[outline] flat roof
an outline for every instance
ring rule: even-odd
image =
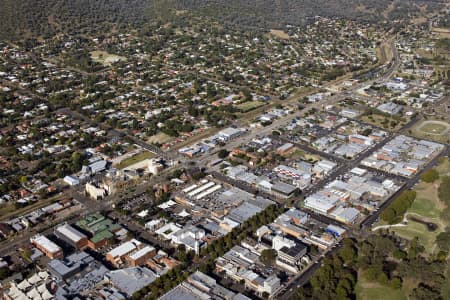
[[[63,235],[70,240],[76,243],[85,238],[87,238],[86,235],[83,234],[68,224],[64,224],[64,225],[58,227],[54,230],[56,231]]]
[[[131,259],[136,260],[145,255],[155,250],[155,248],[149,245],[148,245],[143,248],[137,251],[131,255],[130,256]]]
[[[61,247],[60,247],[56,244],[50,240],[46,237],[42,235],[37,235],[29,239],[31,242],[39,245],[44,248],[49,252],[52,253],[56,253],[62,251]]]
[[[113,257],[120,257],[125,255],[135,250],[139,246],[142,244],[141,242],[135,239],[133,239],[123,244],[122,244],[108,252],[107,255],[111,255]]]

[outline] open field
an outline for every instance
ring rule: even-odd
[[[431,30],[435,33],[438,33],[440,37],[445,38],[450,38],[450,29],[446,28],[436,28],[438,27],[434,28]]]
[[[450,130],[450,126],[448,123],[441,121],[425,121],[416,129],[426,134],[438,135],[442,135],[446,134]]]
[[[267,103],[260,101],[250,101],[240,104],[236,105],[235,107],[242,112],[245,113],[257,108],[265,105]]]
[[[105,66],[109,66],[114,63],[120,61],[126,60],[126,58],[122,56],[120,56],[113,54],[109,54],[108,52],[104,51],[94,51],[92,52],[91,53],[91,57],[94,61],[102,64]]]
[[[149,159],[154,157],[155,156],[153,153],[146,151],[144,151],[139,153],[125,159],[119,163],[115,166],[118,169],[123,169],[130,166],[135,164],[146,159]]]
[[[441,212],[444,208],[438,197],[437,190],[438,186],[433,183],[429,183],[421,182],[416,186],[415,190],[417,194],[416,198],[409,210],[409,212],[418,214],[425,217],[434,218],[439,218]]]
[[[356,299],[359,300],[400,300],[407,299],[401,288],[397,290],[380,284],[375,282],[371,282],[367,280],[362,272],[358,272],[358,282],[355,289],[356,291]]]
[[[162,132],[160,132],[155,135],[152,136],[147,139],[147,143],[151,143],[149,144],[155,143],[159,143],[161,144],[166,143],[172,140],[173,138],[170,136]]]
[[[270,34],[271,34],[282,39],[289,39],[290,37],[287,33],[282,30],[278,30],[272,29],[271,31],[270,29]]]
[[[437,249],[435,245],[435,239],[437,235],[445,229],[439,221],[439,219],[425,219],[426,221],[430,221],[437,224],[439,227],[433,232],[429,231],[425,225],[408,219],[408,225],[401,227],[394,227],[389,230],[394,232],[398,235],[406,239],[411,240],[417,237],[422,245],[425,247],[425,252],[430,254],[434,254]]]
[[[442,142],[446,143],[449,141],[450,123],[440,120],[423,120],[413,126],[411,130],[413,135],[419,138],[425,138],[433,140],[438,142]]]

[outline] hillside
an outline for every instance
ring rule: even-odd
[[[164,21],[175,16],[177,10],[187,10],[196,15],[212,17],[227,25],[260,29],[276,28],[288,24],[302,24],[309,18],[317,15],[326,16],[335,16],[372,21],[379,21],[384,18],[393,19],[406,17],[419,11],[418,5],[433,9],[439,6],[438,2],[411,0],[404,1],[394,0],[242,0],[95,0],[3,0],[0,12],[0,38],[13,39],[22,37],[51,36],[57,33],[79,33],[100,32],[113,28],[134,27],[160,19]]]

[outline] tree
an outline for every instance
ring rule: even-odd
[[[220,151],[219,149],[218,156],[219,158],[223,159],[227,157],[228,157],[229,153],[229,151],[225,149],[221,149]]]
[[[345,239],[343,242],[343,247],[339,250],[338,255],[341,259],[342,258],[345,263],[349,263],[355,260],[356,256],[356,250],[354,246],[353,241],[349,239]]]
[[[448,252],[450,249],[450,231],[446,231],[448,232],[442,232],[436,236],[436,243],[442,251],[444,251]]]
[[[6,267],[2,267],[4,268],[0,268],[0,280],[4,280],[5,279],[9,276],[10,272],[8,268]]]
[[[402,287],[402,283],[401,278],[397,277],[395,277],[391,279],[389,283],[389,286],[394,289],[400,289]]]
[[[407,257],[407,253],[401,250],[397,249],[397,250],[393,252],[393,257],[400,260],[405,259]]]
[[[272,249],[266,249],[261,252],[260,260],[265,264],[270,265],[275,261],[277,254],[276,250]]]
[[[423,176],[422,174],[421,178],[424,182],[431,183],[439,179],[439,175],[438,171],[434,169],[430,169],[423,173]]]
[[[22,185],[26,183],[28,179],[27,180],[27,176],[21,176],[20,179],[20,181]]]

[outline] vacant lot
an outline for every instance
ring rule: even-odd
[[[135,164],[146,159],[149,159],[154,157],[155,156],[153,153],[146,151],[142,152],[141,152],[130,157],[125,159],[119,163],[115,166],[118,169],[123,169],[127,167]]]
[[[286,32],[282,30],[278,30],[272,29],[271,31],[270,29],[270,34],[271,34],[282,39],[289,39],[290,37]]]
[[[162,132],[160,132],[148,138],[147,143],[159,143],[161,144],[166,143],[172,140],[173,138],[166,134]]]
[[[114,63],[119,61],[123,61],[127,59],[126,58],[122,56],[120,56],[113,54],[109,54],[108,52],[104,51],[95,51],[91,52],[91,57],[94,61],[102,64],[105,66],[109,66]]]

